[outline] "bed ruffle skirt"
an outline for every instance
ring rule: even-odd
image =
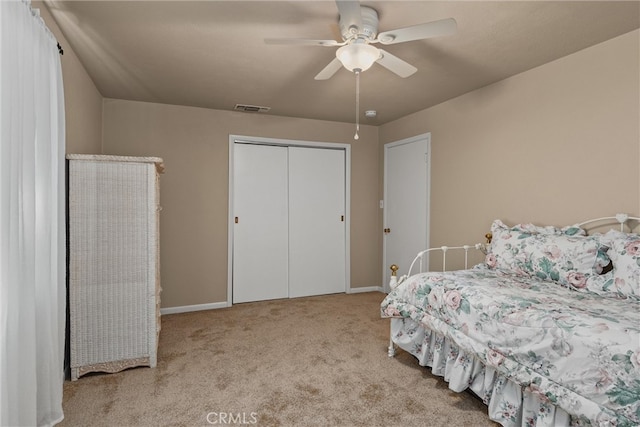
[[[391,318],[391,334],[393,342],[399,347],[416,357],[420,365],[430,367],[433,374],[444,378],[451,390],[459,393],[470,388],[488,407],[489,418],[504,426],[515,427],[551,427],[581,425],[575,419],[573,423],[567,412],[551,403],[542,396],[528,391],[491,367],[486,366],[472,354],[460,349],[453,341],[438,333],[425,328],[410,318],[403,319]]]

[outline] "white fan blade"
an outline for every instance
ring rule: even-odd
[[[455,33],[457,29],[457,22],[452,18],[440,20],[431,22],[379,33],[377,40],[379,43],[386,45],[435,37],[449,35]]]
[[[334,40],[319,40],[309,39],[287,38],[268,38],[263,40],[266,44],[279,45],[308,45],[331,46],[341,46],[347,43],[341,43]]]
[[[339,12],[341,24],[345,24],[346,28],[356,27],[359,31],[363,28],[361,9],[360,4],[358,0],[336,0],[336,4]]]
[[[326,80],[330,78],[342,67],[342,63],[337,58],[333,58],[335,59],[329,63],[326,67],[315,76],[314,80]]]
[[[387,52],[382,49],[379,49],[381,56],[376,62],[386,68],[403,78],[405,78],[413,74],[417,71],[417,68],[408,63],[401,59]]]

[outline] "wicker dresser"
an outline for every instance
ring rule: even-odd
[[[70,349],[71,380],[75,380],[89,372],[116,372],[135,366],[156,366],[158,337],[160,329],[159,230],[159,175],[163,170],[162,159],[153,157],[131,157],[92,155],[68,155],[68,214]]]

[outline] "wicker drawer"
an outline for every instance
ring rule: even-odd
[[[70,324],[70,364],[72,381],[89,372],[116,372],[135,366],[156,366],[158,340],[160,327],[159,306],[160,302],[159,257],[158,173],[162,170],[162,159],[107,156],[68,155],[69,302]]]

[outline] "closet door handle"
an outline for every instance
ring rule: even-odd
[[[344,222],[344,215],[341,215],[341,220],[340,218],[341,222]]]
[[[239,222],[239,218],[236,216],[234,220],[234,221],[237,225]]]

